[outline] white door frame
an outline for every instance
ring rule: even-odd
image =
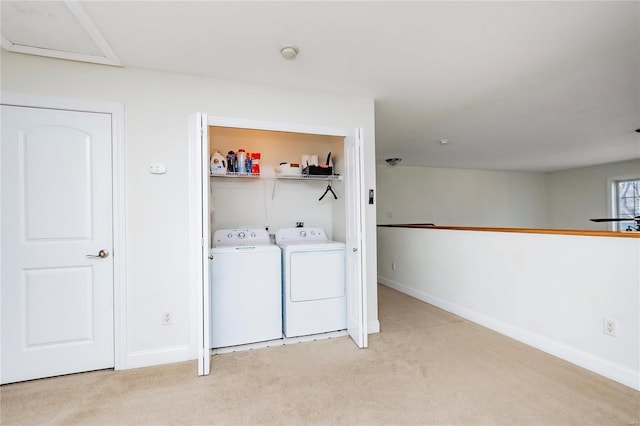
[[[192,302],[193,322],[191,329],[196,331],[196,343],[195,354],[199,362],[198,371],[199,375],[209,374],[209,358],[208,349],[203,347],[204,342],[208,340],[203,334],[207,331],[207,325],[203,323],[205,315],[208,311],[203,288],[202,260],[202,248],[204,244],[208,248],[210,236],[202,237],[201,211],[203,204],[203,192],[200,184],[203,167],[199,144],[195,146],[195,141],[200,139],[203,135],[190,134],[189,143],[189,236],[190,245],[189,254],[191,298]],[[189,119],[206,121],[206,125],[201,123],[203,131],[210,126],[229,127],[249,129],[277,131],[347,137],[353,134],[360,135],[361,129],[357,128],[348,129],[309,125],[242,119],[213,116],[202,113],[194,113]],[[364,273],[366,268],[363,251],[362,258],[363,316],[366,317],[366,283]],[[365,222],[364,209],[360,210],[360,222],[362,226]],[[368,322],[364,320],[363,328],[366,337]],[[364,184],[365,179],[361,178],[361,192]],[[364,234],[363,232],[361,245],[364,249]]]
[[[112,198],[113,237],[114,299],[114,366],[116,370],[126,369],[126,290],[125,249],[125,174],[124,125],[124,105],[119,103],[105,102],[7,93],[3,93],[0,100],[3,105],[87,112],[111,114],[112,148]]]

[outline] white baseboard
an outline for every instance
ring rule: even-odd
[[[378,320],[377,319],[372,321],[368,321],[367,328],[367,334],[375,334],[380,332],[380,324]]]
[[[192,359],[190,347],[187,345],[181,345],[183,346],[178,346],[160,349],[134,352],[127,354],[125,362],[119,369],[129,369],[187,361]],[[194,370],[194,374],[196,374],[196,370]]]
[[[559,342],[536,334],[529,331],[455,304],[407,286],[385,277],[378,275],[378,281],[382,284],[415,298],[438,307],[449,312],[538,349],[627,386],[636,390],[640,390],[640,372],[595,356]]]
[[[122,370],[145,367],[186,361],[194,359],[189,346],[185,345],[155,350],[140,351],[127,354],[124,364],[115,369]],[[380,333],[380,324],[378,320],[368,321],[367,328],[368,334]]]

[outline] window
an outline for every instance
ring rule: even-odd
[[[622,218],[640,216],[640,179],[630,179],[628,180],[620,180],[614,181],[613,187],[614,193],[614,207],[613,211],[615,216]],[[635,230],[637,225],[634,220],[615,222],[616,226],[614,230],[623,231],[630,229]]]

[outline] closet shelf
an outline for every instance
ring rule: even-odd
[[[342,175],[276,175],[270,178],[278,179],[299,180],[322,181],[342,181]]]
[[[210,177],[223,178],[259,179],[282,180],[316,181],[342,181],[343,177],[340,175],[286,175],[268,174],[270,175],[263,174],[259,175],[242,173],[228,173],[224,175],[218,174],[210,174]]]

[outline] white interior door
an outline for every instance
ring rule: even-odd
[[[192,172],[192,188],[197,188],[191,196],[191,208],[196,218],[192,223],[196,223],[198,228],[190,232],[197,238],[192,243],[195,253],[193,257],[197,261],[192,266],[195,277],[194,281],[198,286],[198,361],[198,375],[207,375],[210,371],[210,320],[209,251],[210,245],[209,226],[209,144],[207,114],[197,113],[189,117],[189,141],[191,156],[191,164],[196,167]]]
[[[351,337],[360,348],[368,347],[367,333],[366,288],[363,267],[364,247],[364,235],[362,229],[362,216],[363,209],[362,205],[365,195],[362,174],[363,167],[361,150],[362,144],[362,129],[356,129],[356,134],[352,137],[345,137],[345,154],[346,170],[345,177],[346,199],[346,218],[347,222],[346,229],[346,252],[347,310],[347,328]]]
[[[1,383],[114,367],[112,227],[112,153],[111,115],[107,114],[10,106],[3,106],[1,161],[2,215],[0,223],[2,351]]]

